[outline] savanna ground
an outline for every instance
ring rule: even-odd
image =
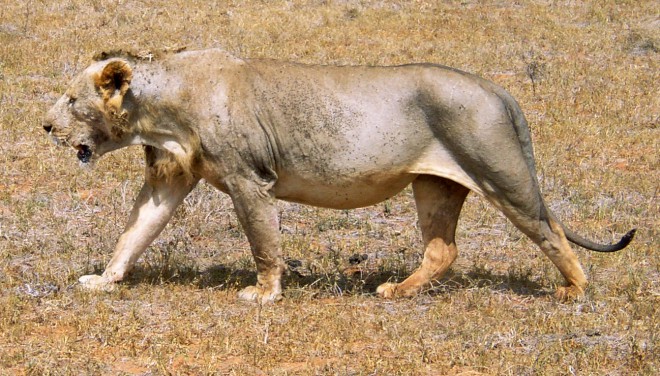
[[[658,159],[660,14],[657,1],[279,1],[89,0],[17,1],[0,0],[0,375],[115,375],[215,374],[222,375],[399,375],[556,374],[601,375],[657,374],[660,363],[658,354],[660,289]],[[237,290],[255,281],[253,261],[228,197],[202,183],[143,258],[129,280],[111,293],[89,293],[76,287],[77,276],[103,270],[142,180],[143,163],[138,147],[106,155],[92,172],[80,171],[73,150],[54,148],[41,128],[40,119],[76,73],[99,51],[121,48],[141,53],[181,47],[192,49],[220,47],[242,57],[268,57],[309,63],[386,65],[426,61],[453,66],[482,75],[504,86],[519,100],[532,128],[542,189],[550,206],[568,225],[591,238],[610,243],[631,228],[640,229],[632,245],[617,254],[597,254],[575,248],[592,283],[584,301],[562,304],[551,297],[562,277],[535,246],[481,198],[470,195],[458,226],[459,258],[448,276],[418,298],[389,301],[374,296],[377,284],[406,277],[420,262],[422,252],[410,190],[382,204],[354,211],[333,211],[282,203],[280,207],[286,257],[290,264],[284,300],[266,307],[236,301]]]

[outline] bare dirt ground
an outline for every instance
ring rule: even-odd
[[[272,1],[97,0],[0,1],[0,367],[1,375],[590,375],[657,375],[660,289],[658,159],[660,17],[656,1]],[[90,293],[77,288],[77,277],[104,269],[142,180],[143,161],[138,147],[105,156],[93,171],[80,171],[73,151],[53,147],[41,128],[41,119],[75,74],[85,67],[96,52],[121,48],[141,53],[181,47],[192,49],[221,47],[241,57],[267,57],[308,63],[389,65],[423,61],[449,65],[481,75],[504,86],[519,100],[532,128],[541,185],[548,204],[566,224],[591,238],[610,243],[631,228],[639,229],[633,244],[620,253],[603,255],[576,249],[592,283],[584,301],[562,304],[551,297],[562,277],[534,245],[482,199],[471,194],[458,224],[459,259],[447,276],[418,298],[389,301],[374,296],[377,284],[406,277],[422,259],[412,196],[408,190],[380,205],[352,211],[334,211],[281,203],[285,254],[292,267],[285,280],[285,300],[266,308],[236,300],[236,290],[254,282],[255,276],[248,245],[227,197],[202,183],[187,200],[170,225],[142,259],[135,273],[113,293]]]

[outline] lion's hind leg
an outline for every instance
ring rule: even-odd
[[[387,298],[402,296],[411,296],[418,293],[433,281],[439,279],[446,272],[457,256],[457,248],[454,240],[456,227],[461,208],[469,190],[463,186],[450,180],[430,175],[421,175],[413,183],[413,190],[418,213],[419,224],[425,248],[422,264],[415,272],[401,283],[385,283],[378,287],[377,291],[380,296]]]
[[[560,224],[550,217],[544,220],[539,221],[538,232],[528,234],[532,240],[536,242],[545,254],[559,270],[566,281],[566,285],[558,288],[554,296],[559,300],[564,301],[570,301],[578,299],[582,297],[587,286],[587,280],[582,268],[577,257],[570,246]]]
[[[555,295],[559,300],[566,301],[574,300],[583,296],[587,284],[587,280],[577,257],[570,246],[561,226],[548,211],[540,197],[540,193],[534,190],[529,190],[529,195],[508,195],[503,191],[500,195],[489,197],[490,201],[494,203],[507,217],[517,227],[539,246],[544,253],[559,270],[565,279],[566,285],[558,288]]]

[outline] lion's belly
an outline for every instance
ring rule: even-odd
[[[274,195],[279,199],[316,206],[337,209],[350,209],[372,205],[390,198],[402,190],[412,182],[417,175],[404,173],[393,174],[389,173],[381,174],[367,174],[360,176],[337,176],[333,179],[328,178],[318,179],[311,179],[299,176],[281,175],[273,188]]]

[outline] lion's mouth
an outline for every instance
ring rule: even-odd
[[[78,150],[77,154],[77,158],[83,163],[89,163],[92,157],[92,151],[89,146],[85,145],[80,145],[76,147]]]

